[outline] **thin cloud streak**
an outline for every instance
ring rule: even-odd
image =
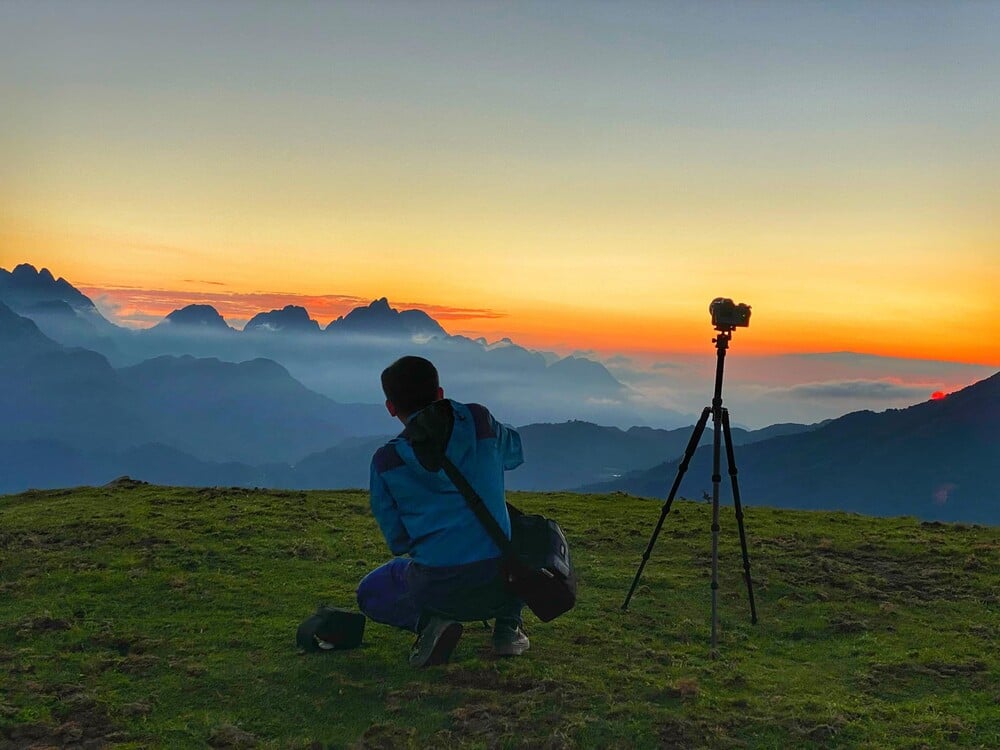
[[[153,325],[174,310],[193,304],[212,305],[229,323],[243,323],[259,313],[294,305],[304,307],[312,318],[324,325],[360,306],[367,306],[372,300],[353,295],[306,295],[283,292],[254,292],[196,291],[146,288],[108,285],[79,287],[82,292],[92,298],[102,313],[115,322],[132,328],[144,328]],[[506,317],[506,313],[488,309],[426,304],[418,302],[390,303],[398,310],[420,309],[440,321],[454,320],[497,319]],[[198,283],[224,285],[220,282],[198,281]]]
[[[865,399],[882,400],[925,397],[933,390],[932,386],[912,384],[906,384],[898,380],[890,379],[862,380],[853,380],[807,383],[799,384],[788,388],[776,389],[775,394],[807,399]]]

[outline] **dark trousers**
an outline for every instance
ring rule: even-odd
[[[458,621],[471,621],[496,619],[513,620],[520,624],[523,603],[507,592],[500,575],[500,559],[486,560],[459,566],[437,567],[422,566],[407,558],[396,558],[367,574],[358,585],[357,599],[360,610],[372,620],[415,632],[422,616],[435,615]]]

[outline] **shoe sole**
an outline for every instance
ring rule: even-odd
[[[506,644],[502,646],[498,646],[494,645],[494,655],[501,658],[506,657],[512,657],[519,656],[526,652],[529,648],[531,644],[525,643],[523,644]]]
[[[423,667],[434,666],[447,663],[463,633],[463,625],[458,622],[453,622],[446,627],[442,632],[435,643],[427,660],[416,666]]]

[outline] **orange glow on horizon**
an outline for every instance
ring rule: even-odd
[[[505,337],[524,347],[566,354],[576,351],[591,351],[603,356],[622,354],[649,356],[665,353],[690,354],[711,353],[714,334],[707,311],[673,311],[673,315],[537,305],[513,310],[451,306],[422,301],[399,301],[389,298],[390,305],[397,310],[420,309],[435,318],[449,333],[495,341]],[[909,330],[871,324],[867,329],[847,323],[830,321],[811,327],[796,326],[794,322],[776,321],[766,308],[755,307],[752,326],[736,330],[731,349],[747,356],[842,351],[917,359],[935,359],[985,365],[1000,358],[1000,352],[982,348],[982,340],[972,332],[958,332],[946,340],[928,340],[917,326]],[[334,319],[371,302],[371,298],[344,294],[311,295],[288,292],[238,292],[208,282],[191,280],[191,290],[148,289],[84,284],[77,287],[120,323],[137,328],[153,326],[174,310],[190,304],[211,304],[232,326],[241,327],[253,315],[291,305],[302,306],[324,328]]]

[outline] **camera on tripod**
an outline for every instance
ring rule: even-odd
[[[735,304],[731,298],[716,298],[710,303],[709,310],[711,314],[713,326],[718,330],[726,330],[738,327],[748,327],[751,314],[751,307],[745,303]]]
[[[758,620],[739,488],[728,409],[723,406],[722,394],[724,361],[734,328],[749,326],[751,307],[746,304],[735,304],[732,299],[719,297],[713,300],[709,307],[714,327],[719,333],[712,339],[717,351],[717,359],[714,394],[711,405],[704,408],[689,441],[657,523],[622,606],[623,611],[627,609],[666,517],[670,511],[683,477],[699,445],[709,418],[713,419],[712,524],[712,548],[711,595],[712,617],[711,644],[713,658],[717,647],[718,614],[717,610],[719,517],[721,470],[720,462],[723,442],[732,486],[732,494],[742,553],[744,575],[751,613],[751,622],[755,624]]]

